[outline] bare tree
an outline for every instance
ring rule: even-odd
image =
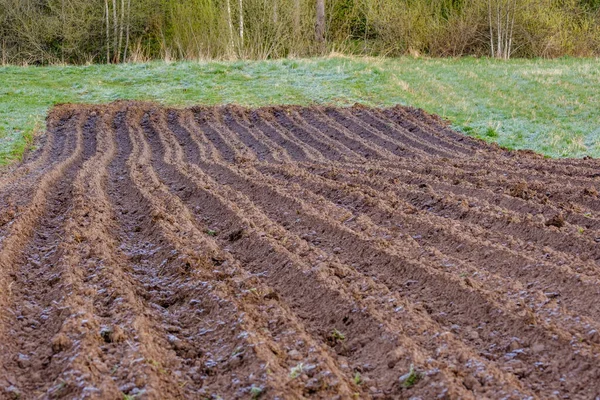
[[[131,14],[131,0],[128,0],[127,7],[127,13],[126,34],[126,38],[124,52],[123,61],[126,62],[129,45],[130,34]]]
[[[239,0],[239,27],[240,45],[243,46],[244,38],[244,24],[243,5],[243,0]]]
[[[62,38],[61,38],[63,41],[61,45],[61,62],[63,63],[65,62],[64,53],[64,41],[66,34],[65,30],[66,26],[65,9],[65,0],[61,0],[61,34]]]
[[[110,26],[109,9],[108,0],[105,0],[105,7],[106,27],[106,53],[107,51],[106,62],[110,63],[111,60],[110,55]]]
[[[487,4],[488,8],[488,18],[490,37],[490,44],[491,56],[496,58],[509,59],[512,53],[513,38],[515,22],[515,17],[517,10],[517,0],[488,0]]]
[[[300,31],[301,11],[301,7],[300,0],[294,0],[294,36],[296,37],[299,35]]]
[[[229,43],[230,41],[229,49],[229,53],[233,53],[234,49],[233,32],[233,27],[232,16],[230,0],[226,0],[227,15],[228,19],[229,37]]]
[[[125,15],[125,0],[121,0],[121,16],[119,37],[118,46],[117,63],[120,62],[120,58],[122,51],[122,47],[124,31]]]
[[[117,4],[116,0],[112,0],[113,10],[113,22],[114,27],[113,48],[113,61],[118,62],[117,57],[119,50],[117,47],[118,35],[118,19],[117,8]]]
[[[322,45],[325,41],[325,0],[316,0],[316,16],[315,33],[316,41]]]

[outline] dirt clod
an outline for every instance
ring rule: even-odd
[[[561,214],[557,214],[545,222],[546,227],[547,226],[553,226],[559,228],[563,228],[565,224],[565,220],[564,218]]]

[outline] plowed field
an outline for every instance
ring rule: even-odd
[[[48,132],[40,149],[0,178],[0,399],[73,398],[118,399],[287,398],[591,398],[600,395],[600,199],[600,162],[593,160],[547,160],[533,153],[505,151],[453,132],[439,119],[414,109],[397,107],[388,109],[308,107],[166,109],[151,104],[122,102],[103,106],[58,105],[48,114]]]

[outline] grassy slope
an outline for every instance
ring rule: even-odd
[[[417,106],[450,119],[459,130],[514,148],[530,148],[551,156],[600,156],[600,112],[597,106],[600,97],[600,67],[598,60],[582,59],[496,61],[485,59],[360,59],[344,57],[308,60],[284,60],[263,62],[155,63],[111,66],[99,65],[80,67],[0,67],[0,164],[19,157],[35,130],[42,126],[45,113],[52,104],[59,102],[106,102],[118,99],[152,100],[171,105],[239,103],[250,106],[286,103],[304,104],[321,103],[348,105],[357,102],[378,106],[392,105],[399,103]]]

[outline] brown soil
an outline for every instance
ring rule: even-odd
[[[252,110],[233,106],[176,110],[145,103],[121,102],[104,106],[57,105],[48,116],[48,131],[40,149],[0,178],[0,399],[68,398],[117,399],[286,398],[545,398],[589,399],[600,396],[600,201],[600,162],[593,160],[547,160],[530,152],[510,152],[452,132],[439,118],[411,108],[270,107]]]

